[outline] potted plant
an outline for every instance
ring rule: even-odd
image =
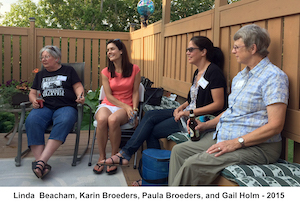
[[[19,81],[14,79],[8,81],[4,84],[0,85],[0,104],[2,108],[15,108],[22,102],[28,101],[29,100],[28,96],[32,83],[28,81],[19,80],[21,81]]]
[[[0,84],[0,107],[3,108],[18,108],[20,103],[22,102],[29,101],[29,97],[28,97],[32,83],[31,81],[18,80],[12,79],[3,84]],[[33,75],[39,71],[37,68],[32,71]]]

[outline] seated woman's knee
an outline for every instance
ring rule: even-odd
[[[108,125],[109,127],[120,126],[120,122],[117,116],[112,116],[112,115],[108,117]]]

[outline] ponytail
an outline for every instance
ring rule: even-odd
[[[224,66],[224,55],[222,51],[219,47],[215,47],[213,48],[214,52],[213,50],[214,53],[212,58],[210,62],[211,62],[215,64],[219,67],[220,67],[221,70],[223,70]]]

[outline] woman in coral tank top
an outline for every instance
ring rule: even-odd
[[[121,131],[120,126],[128,122],[133,113],[138,110],[139,98],[139,86],[141,79],[139,67],[137,65],[130,63],[126,48],[123,42],[119,39],[117,39],[108,41],[107,46],[107,56],[109,60],[108,66],[101,71],[102,83],[106,96],[98,107],[94,117],[97,121],[97,125],[96,136],[100,155],[98,162],[106,159],[106,146],[109,136],[112,148],[112,155],[118,153],[118,149],[121,141]],[[103,172],[104,168],[104,164],[97,163],[93,169],[94,173],[99,174]],[[107,166],[106,171],[109,174],[115,174],[117,170],[117,166]]]

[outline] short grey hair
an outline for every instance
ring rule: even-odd
[[[266,57],[269,53],[269,51],[267,50],[271,42],[269,34],[266,29],[262,28],[255,24],[250,24],[252,25],[248,25],[244,26],[236,32],[233,38],[234,40],[235,41],[239,39],[242,39],[244,43],[246,48],[250,48],[253,44],[256,44],[257,48],[257,53],[263,57]]]
[[[48,45],[44,47],[40,50],[39,55],[40,59],[42,57],[42,53],[45,51],[47,51],[50,55],[56,59],[58,59],[58,64],[61,64],[61,52],[59,48],[56,46]]]

